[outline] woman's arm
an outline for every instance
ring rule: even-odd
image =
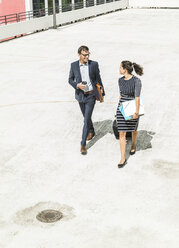
[[[120,85],[120,77],[118,80],[119,92],[119,102],[121,100],[121,96]]]
[[[139,113],[140,101],[140,97],[135,97],[136,103],[136,111],[133,116],[133,119],[137,119],[139,117]]]
[[[141,81],[139,78],[135,78],[135,93],[136,107],[136,111],[133,116],[133,119],[137,119],[139,116],[140,99],[140,95],[142,86]]]

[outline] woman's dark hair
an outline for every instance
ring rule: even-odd
[[[87,51],[88,53],[89,49],[87,46],[80,46],[78,50],[78,54],[81,54],[82,51]]]
[[[125,68],[130,75],[133,71],[133,69],[135,70],[136,74],[141,75],[139,76],[143,75],[143,66],[142,68],[139,64],[133,63],[129,61],[122,61],[121,63],[124,70]]]

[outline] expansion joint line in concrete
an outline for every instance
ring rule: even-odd
[[[48,101],[36,102],[32,102],[16,103],[12,104],[0,105],[0,108],[4,108],[16,106],[23,105],[27,105],[42,104],[49,104],[54,103],[52,104],[57,103],[74,103],[78,101],[71,101],[67,100],[69,101]],[[103,104],[117,104],[117,102],[103,102]]]
[[[175,9],[179,9],[179,7],[144,7],[140,6],[142,7],[128,7],[128,9],[171,9],[171,10]]]

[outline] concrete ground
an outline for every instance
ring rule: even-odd
[[[178,141],[179,137],[178,112],[179,103],[178,99],[179,33],[179,10],[136,10],[132,9],[117,12],[62,27],[57,30],[51,30],[31,35],[4,43],[0,44],[0,79],[0,209],[0,248],[129,248],[177,248],[179,243],[179,197],[178,190],[179,164]],[[141,77],[143,85],[142,96],[146,113],[140,120],[137,153],[133,156],[128,157],[128,164],[122,169],[117,168],[120,158],[119,143],[112,133],[112,124],[117,106],[119,94],[118,86],[119,64],[124,58],[139,63],[144,67],[145,74]],[[67,82],[70,63],[77,59],[77,48],[83,44],[89,45],[91,52],[91,59],[99,61],[102,77],[106,92],[105,102],[101,104],[97,102],[93,116],[97,136],[88,143],[88,156],[82,156],[79,151],[83,120],[77,103],[74,99],[74,90]],[[64,217],[58,222],[51,224],[42,223],[36,220],[36,216],[41,210],[50,209],[62,210]],[[130,148],[130,139],[127,143],[127,152]]]

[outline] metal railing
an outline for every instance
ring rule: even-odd
[[[42,9],[40,9],[32,11],[23,12],[11,14],[10,15],[0,16],[0,25],[7,24],[11,23],[18,22],[26,20],[29,20],[33,18],[42,17],[48,15],[52,15],[53,13],[53,8],[44,9],[46,8]],[[59,12],[59,8],[56,7],[56,11],[57,13]]]
[[[53,14],[53,8],[42,8],[44,9],[40,9],[31,11],[17,13],[1,16],[0,17],[0,25],[6,25],[12,23],[19,22],[32,19],[35,18],[37,18]],[[60,13],[70,11],[84,8],[84,2],[82,1],[78,2],[74,3],[76,4],[65,4],[61,6],[57,5],[56,6],[56,13]],[[113,2],[113,0],[96,0],[96,5],[99,5],[107,3]],[[94,6],[95,4],[94,0],[86,0],[86,4],[85,6],[86,8]],[[121,0],[117,0],[115,1],[119,1]]]

